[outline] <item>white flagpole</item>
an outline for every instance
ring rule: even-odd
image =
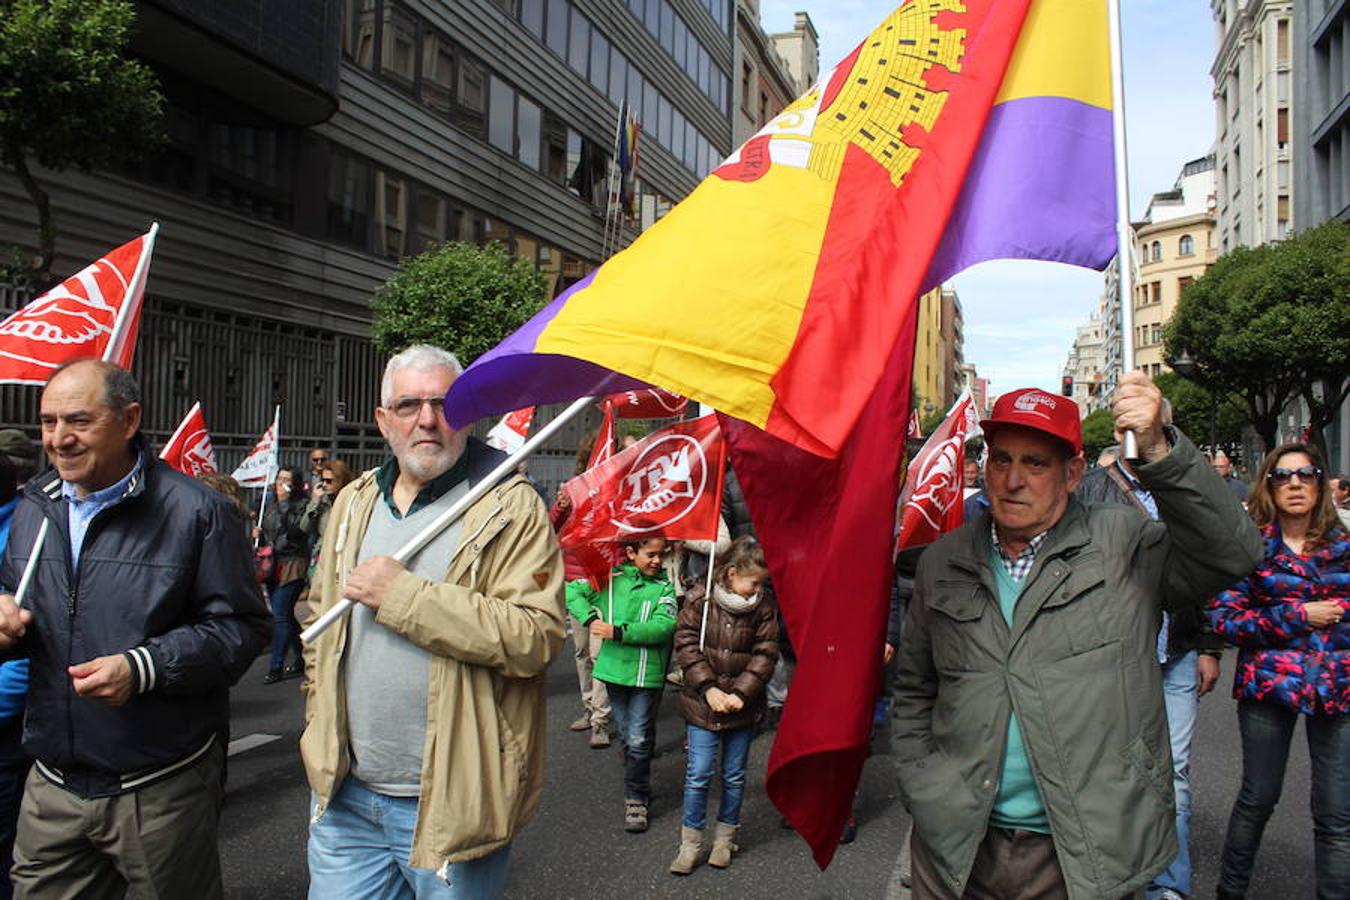
[[[1122,372],[1132,372],[1135,368],[1134,319],[1134,287],[1133,255],[1134,235],[1129,215],[1128,162],[1125,123],[1125,101],[1123,63],[1123,42],[1120,0],[1108,0],[1108,7],[1113,103],[1112,113],[1118,248],[1117,259],[1119,301],[1121,309]],[[1138,459],[1137,441],[1134,432],[1126,431],[1122,441],[1122,453],[1126,459]]]
[[[186,427],[200,407],[200,401],[196,401],[190,409],[173,433],[163,448],[159,456],[162,459],[166,458],[166,453],[172,448],[183,432]]]
[[[618,210],[617,195],[615,189],[618,177],[618,161],[627,104],[626,99],[620,104],[610,165],[607,182],[607,206],[604,231],[602,242],[602,261],[608,259],[614,246],[617,245],[617,228]],[[612,219],[614,223],[614,237],[611,241],[611,223]]]
[[[102,357],[104,361],[115,362],[129,319],[129,311],[133,304],[132,299],[138,293],[142,291],[159,226],[156,221],[151,227],[145,238],[145,244],[115,320],[111,335]],[[14,597],[15,604],[21,606],[31,582],[36,564],[44,547],[49,530],[50,521],[45,516],[34,543],[29,560],[22,575]],[[143,296],[135,305],[139,306],[143,301]]]
[[[575,401],[533,436],[517,451],[509,456],[470,489],[468,493],[413,537],[391,557],[403,564],[451,524],[461,518],[470,507],[495,487],[499,481],[513,470],[573,418],[587,409],[596,399],[592,397],[584,397]],[[310,625],[300,636],[303,643],[311,643],[336,622],[351,610],[355,602],[343,597]]]
[[[258,517],[258,526],[261,530],[269,491],[274,490],[274,484],[279,466],[277,465],[280,441],[279,424],[280,404],[274,407],[274,419],[270,429],[273,436],[273,445],[271,453],[273,464],[268,466],[268,476],[264,485]],[[254,549],[258,549],[260,538],[254,537]]]

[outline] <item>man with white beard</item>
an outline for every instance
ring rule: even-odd
[[[538,807],[543,782],[544,672],[564,641],[563,563],[545,507],[528,480],[513,471],[403,565],[391,556],[498,466],[505,455],[447,425],[443,398],[461,369],[453,354],[422,344],[397,354],[386,367],[376,419],[393,457],[343,490],[331,512],[311,593],[314,619],[345,597],[356,603],[351,613],[305,649],[309,693],[301,752],[314,796],[308,851],[311,898],[493,898],[502,894],[512,839]]]

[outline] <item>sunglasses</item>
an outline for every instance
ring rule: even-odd
[[[1287,485],[1295,476],[1299,479],[1301,483],[1320,482],[1323,475],[1322,469],[1312,465],[1307,465],[1295,469],[1281,468],[1276,468],[1267,473],[1267,477],[1274,485],[1279,486]]]
[[[310,458],[312,463],[321,463],[326,462],[328,458],[325,456],[321,456],[317,455]]]

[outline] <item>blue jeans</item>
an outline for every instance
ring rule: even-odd
[[[299,628],[294,616],[294,609],[300,593],[305,585],[303,578],[270,588],[269,597],[273,621],[273,641],[269,667],[270,671],[280,671],[284,667],[288,650],[294,650],[294,660],[298,663],[302,660],[302,650],[299,634]]]
[[[408,864],[417,812],[418,798],[393,797],[377,793],[350,776],[341,785],[322,817],[310,826],[308,850],[310,881],[309,900],[491,900],[500,897],[507,879],[510,844],[483,858],[450,866],[444,879],[431,869],[414,868]]]
[[[1189,833],[1191,805],[1190,758],[1198,704],[1197,669],[1197,653],[1193,650],[1164,664],[1162,668],[1165,705],[1173,765],[1173,779],[1179,852],[1170,866],[1154,878],[1146,893],[1151,900],[1168,890],[1187,896],[1191,895],[1192,870],[1189,845]]]
[[[688,728],[688,753],[683,802],[683,825],[700,830],[705,829],[708,788],[717,769],[718,748],[722,751],[721,770],[722,788],[716,821],[730,825],[739,825],[748,756],[753,733],[752,726],[721,732],[712,731],[690,724]]]
[[[1280,798],[1290,744],[1299,713],[1273,702],[1244,701],[1237,704],[1243,752],[1243,770],[1241,787],[1230,817],[1222,855],[1219,887],[1236,897],[1245,895],[1266,822]],[[1350,881],[1350,716],[1304,716],[1311,766],[1311,805],[1314,829],[1314,858],[1318,899],[1344,898]]]
[[[658,688],[640,688],[606,683],[614,721],[624,748],[625,773],[624,778],[624,799],[648,803],[651,795],[650,780],[651,758],[655,742],[655,725],[662,690]]]

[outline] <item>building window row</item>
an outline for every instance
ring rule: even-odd
[[[523,26],[618,107],[626,98],[635,118],[641,124],[644,136],[656,141],[699,177],[704,177],[721,161],[715,146],[672,103],[610,40],[567,0],[520,0],[516,15]],[[728,79],[713,63],[710,55],[683,22],[671,11],[674,32],[680,36],[668,50],[699,89],[721,110],[725,111],[730,89]],[[648,0],[640,16],[652,8],[660,22],[667,18],[658,3],[670,11],[668,0]],[[630,0],[629,6],[635,10],[642,5],[641,0]]]
[[[723,114],[727,113],[730,94],[730,79],[712,60],[711,56],[681,15],[674,8],[669,0],[627,0],[627,5],[633,14],[673,60]],[[728,0],[703,0],[703,4],[722,32],[729,33],[730,15]]]

